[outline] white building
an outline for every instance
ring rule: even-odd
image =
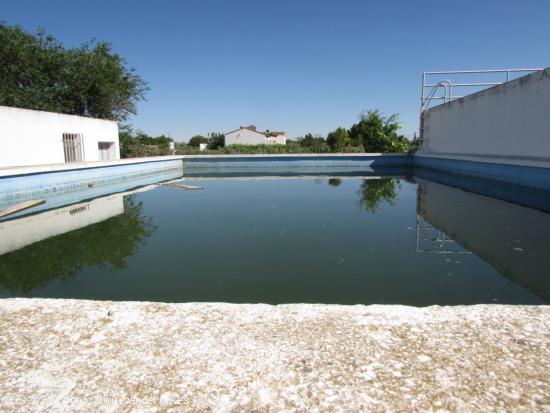
[[[259,144],[286,144],[287,133],[278,131],[274,132],[267,130],[264,132],[257,131],[255,125],[251,125],[247,126],[242,126],[238,129],[225,134],[225,145],[240,144],[250,145]]]
[[[70,162],[83,162],[120,159],[118,128],[117,122],[113,121],[41,111],[0,106],[0,167],[23,166],[46,164],[56,164]]]

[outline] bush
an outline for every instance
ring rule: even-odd
[[[343,152],[346,147],[351,145],[351,141],[348,132],[345,128],[339,127],[334,131],[328,134],[326,141],[330,148],[332,152]]]
[[[407,140],[404,136],[397,133],[400,128],[398,120],[398,115],[394,114],[388,117],[383,116],[378,110],[370,110],[361,114],[359,122],[350,128],[349,135],[352,141],[361,143],[367,152],[407,152],[411,147],[411,142]]]
[[[200,135],[195,135],[197,136],[193,136],[189,141],[188,145],[197,148],[199,148],[201,143],[202,144],[204,143],[208,144],[208,138],[205,137]]]
[[[328,145],[324,144],[320,144],[310,147],[304,147],[297,141],[289,140],[286,145],[278,144],[263,144],[251,145],[235,144],[226,146],[216,150],[206,149],[202,151],[197,148],[183,143],[176,143],[176,155],[211,155],[234,154],[289,154],[312,153],[326,153],[330,152]],[[359,153],[363,152],[362,146],[357,147],[353,146],[347,146],[340,152],[347,153]]]
[[[226,146],[220,150],[220,153],[227,154],[281,154],[288,153],[288,148],[286,145],[276,144],[262,144],[252,145],[234,144]]]
[[[119,129],[119,142],[121,158],[150,157],[148,156],[162,156],[170,154],[169,143],[173,141],[170,137],[163,135],[156,137],[150,136],[141,131],[134,132],[130,125],[121,125]]]
[[[213,132],[208,140],[208,149],[217,150],[215,149],[223,148],[225,145],[225,137],[223,133],[219,133]]]
[[[176,143],[175,146],[175,154],[178,155],[194,155],[203,154],[206,152],[211,152],[209,151],[202,151],[197,147],[192,146],[188,144],[182,143]]]

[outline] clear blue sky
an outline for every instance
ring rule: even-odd
[[[42,26],[66,45],[76,45],[93,37],[113,43],[115,51],[124,56],[149,84],[151,90],[130,123],[150,134],[168,133],[176,140],[186,140],[194,134],[231,130],[242,124],[255,123],[260,129],[285,130],[293,137],[309,132],[323,134],[339,126],[350,127],[363,109],[378,108],[387,114],[400,112],[404,133],[409,136],[417,129],[421,71],[430,70],[550,66],[550,1],[365,1],[236,0],[140,1],[92,1],[18,0],[1,2],[0,20],[32,30]]]

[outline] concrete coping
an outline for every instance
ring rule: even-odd
[[[416,308],[396,305],[350,306],[311,304],[282,305],[209,303],[167,304],[161,303],[31,299],[1,299],[0,310],[3,332],[0,336],[0,409],[4,411],[174,411],[282,411],[288,412],[325,411],[545,411],[549,408],[550,330],[550,306],[483,305]]]
[[[336,159],[346,157],[362,158],[385,157],[399,157],[408,156],[408,153],[341,153],[319,154],[308,153],[306,154],[228,154],[182,155],[130,158],[111,161],[100,161],[76,163],[47,164],[41,165],[4,167],[0,168],[0,178],[10,176],[24,175],[42,173],[95,168],[102,167],[110,167],[114,166],[175,160],[212,159],[236,159],[241,158],[245,159],[266,158],[276,159],[283,158],[328,158]]]
[[[156,162],[182,159],[182,156],[160,156],[158,157],[152,157],[132,158],[109,161],[99,161],[76,163],[47,164],[41,165],[4,167],[0,168],[0,178],[8,176],[33,174],[72,170],[87,169],[102,167],[107,167],[152,162]]]

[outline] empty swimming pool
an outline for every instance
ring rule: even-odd
[[[200,190],[184,190],[168,186],[148,186],[0,221],[0,297],[16,296],[181,302],[216,301],[243,303],[304,303],[446,305],[485,303],[540,304],[550,301],[550,271],[547,254],[550,248],[550,203],[544,192],[500,186],[485,182],[461,179],[459,187],[451,180],[420,173],[415,175],[304,177],[188,177],[180,183],[204,187]]]

